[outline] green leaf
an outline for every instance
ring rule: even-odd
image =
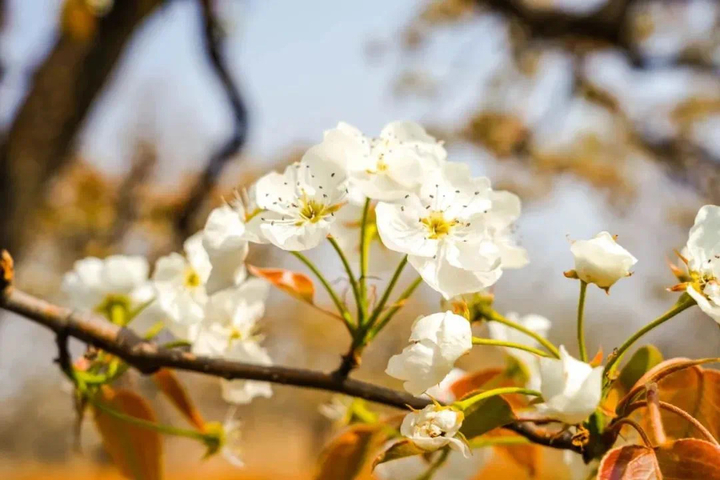
[[[393,444],[376,458],[373,464],[373,469],[379,464],[398,459],[427,453],[426,451],[418,447],[409,440],[402,440]]]
[[[663,361],[663,357],[660,351],[654,345],[645,345],[637,350],[626,365],[622,369],[618,379],[625,391],[629,391],[644,374]]]
[[[467,438],[471,439],[484,434],[496,428],[512,423],[516,418],[509,403],[500,396],[494,396],[473,404],[465,412],[465,418],[459,431]]]

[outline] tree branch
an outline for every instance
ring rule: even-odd
[[[610,0],[596,12],[584,15],[576,15],[557,10],[545,11],[526,6],[519,0],[476,0],[477,4],[504,15],[521,27],[530,39],[584,41],[582,42],[607,45],[617,49],[624,53],[636,68],[649,68],[653,62],[639,54],[631,38],[629,29],[633,4],[642,3],[636,0]],[[681,56],[672,62],[676,65],[684,65],[702,71],[714,72],[714,66],[699,59],[687,56]]]
[[[181,209],[177,218],[177,233],[184,238],[194,233],[194,218],[197,212],[202,206],[204,200],[215,184],[226,163],[230,158],[241,150],[246,140],[248,123],[247,116],[247,110],[240,94],[225,64],[221,51],[222,31],[213,13],[210,0],[200,0],[204,30],[204,41],[206,53],[213,69],[221,83],[226,95],[228,103],[232,110],[234,125],[232,135],[220,149],[213,153],[200,177],[192,188],[188,197]]]
[[[80,128],[95,99],[104,87],[133,32],[162,2],[158,0],[128,0],[116,3],[109,12],[100,18],[85,19],[92,23],[91,32],[83,34],[64,24],[62,34],[52,50],[33,76],[32,85],[5,138],[0,139],[0,204],[4,207],[0,219],[0,246],[17,251],[23,244],[23,227],[29,214],[42,202],[44,186],[67,160],[77,132]]]
[[[335,392],[402,409],[409,408],[420,409],[432,403],[429,399],[415,397],[406,393],[329,373],[279,366],[265,366],[200,356],[174,349],[165,349],[142,339],[129,329],[115,325],[96,315],[84,312],[76,312],[64,307],[57,306],[12,287],[12,258],[4,251],[0,258],[0,308],[16,313],[53,331],[58,337],[58,344],[61,348],[60,362],[67,364],[69,360],[62,350],[67,337],[73,337],[117,356],[144,374],[150,374],[162,368],[171,368],[225,378],[264,381],[273,383]],[[580,452],[581,448],[573,444],[571,434],[567,432],[559,434],[545,430],[531,423],[518,422],[504,427],[520,434],[537,444]]]

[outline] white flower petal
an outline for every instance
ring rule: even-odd
[[[603,231],[590,240],[577,240],[572,243],[571,250],[575,260],[575,270],[579,278],[588,283],[593,283],[602,288],[610,288],[617,280],[630,275],[630,269],[638,260],[617,243],[609,232]]]
[[[602,391],[602,379],[603,367],[592,368],[589,364],[573,359],[562,345],[560,349],[561,359],[540,358],[541,392],[545,402],[536,406],[539,413],[559,420],[569,424],[576,424],[582,422],[595,411],[601,399]]]

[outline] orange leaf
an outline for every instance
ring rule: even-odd
[[[461,398],[471,392],[479,389],[489,382],[503,373],[504,369],[500,368],[490,368],[470,373],[462,377],[456,381],[450,386],[450,390],[456,398]]]
[[[635,445],[616,448],[609,451],[602,460],[599,466],[597,480],[662,480],[662,477],[655,454],[651,448]]]
[[[716,439],[720,438],[720,372],[713,370],[708,370],[696,366],[677,371],[665,377],[658,383],[659,399],[664,402],[671,404],[685,411],[701,423]],[[666,435],[670,439],[678,439],[690,437],[699,438],[705,438],[692,424],[682,417],[675,413],[661,410],[661,416]],[[641,409],[635,416],[643,426],[647,421],[645,409]]]
[[[276,287],[297,298],[312,305],[314,302],[314,286],[312,280],[304,274],[283,269],[263,268],[248,265],[249,272],[256,276],[266,280]]]
[[[654,449],[648,447],[635,445],[616,448],[609,451],[600,463],[597,480],[720,480],[720,448],[706,441],[695,439],[682,439],[668,443]]]
[[[161,436],[158,432],[137,426],[115,418],[95,408],[94,420],[106,450],[123,475],[131,479],[144,480],[159,480],[163,478],[163,453]],[[140,395],[128,390],[115,390],[105,385],[98,394],[97,400],[112,409],[127,415],[152,422],[156,421],[154,413],[146,401]]]
[[[174,371],[167,369],[162,369],[153,375],[153,379],[158,387],[185,418],[200,431],[204,431],[205,427],[205,422],[201,414],[198,410]]]
[[[385,440],[381,425],[356,424],[351,426],[332,440],[324,449],[319,458],[318,467],[314,480],[335,480],[371,478],[372,461],[370,463],[371,453]]]
[[[706,441],[695,439],[681,439],[658,447],[655,452],[663,480],[720,480],[720,448]]]
[[[591,361],[589,362],[592,367],[596,367],[602,365],[603,360],[604,356],[602,347],[599,347],[598,351]]]
[[[683,358],[675,358],[663,362],[655,366],[642,376],[635,384],[630,391],[620,402],[620,406],[624,406],[638,394],[644,391],[645,385],[649,383],[659,382],[664,378],[676,372],[689,368],[698,366],[707,363],[711,363],[720,361],[720,359],[713,358],[694,360]]]

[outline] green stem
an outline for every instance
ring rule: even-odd
[[[319,270],[306,256],[299,252],[295,251],[289,252],[292,254],[308,267],[323,285],[330,296],[338,311],[345,322],[348,328],[352,333],[354,330],[354,326],[352,318],[335,291],[330,284]]]
[[[513,348],[526,351],[537,355],[543,357],[550,357],[551,355],[541,350],[525,345],[513,342],[491,339],[481,338],[477,337],[473,337],[472,340],[473,345],[480,345],[497,346]]]
[[[580,280],[580,293],[578,302],[577,319],[577,335],[579,350],[580,360],[584,362],[588,361],[587,351],[586,347],[584,331],[584,310],[587,286],[587,282]]]
[[[506,394],[522,394],[542,397],[542,394],[538,391],[520,387],[504,387],[485,391],[483,392],[463,400],[455,402],[453,406],[459,410],[464,411],[481,401],[496,396]]]
[[[381,314],[406,264],[408,260],[406,254],[397,267],[392,277],[379,302],[372,313],[367,323],[370,327],[374,323]]]
[[[370,333],[368,340],[370,340],[376,336],[388,323],[398,311],[402,308],[404,301],[408,299],[422,282],[422,277],[419,277],[413,281],[399,297],[395,303],[373,328]]]
[[[329,241],[338,255],[349,278],[349,279],[357,307],[357,314],[358,324],[362,324],[362,308],[360,300],[361,299],[358,284],[347,258],[334,237],[328,236]]]
[[[184,437],[206,442],[206,435],[194,430],[184,429],[168,425],[159,424],[132,416],[123,413],[115,410],[92,397],[92,395],[85,396],[91,404],[97,409],[108,415],[117,419],[139,427],[165,434]]]
[[[512,321],[501,315],[497,312],[493,311],[489,313],[489,320],[503,324],[511,328],[521,332],[533,338],[550,352],[555,358],[560,358],[559,350],[550,341],[539,334],[517,323]]]
[[[361,309],[363,318],[367,315],[367,295],[366,278],[368,270],[369,258],[369,241],[367,232],[368,228],[368,220],[371,204],[371,200],[368,198],[365,203],[362,215],[360,238],[360,266],[359,289]]]
[[[641,337],[653,329],[661,325],[678,314],[690,307],[696,304],[695,300],[685,293],[677,302],[677,303],[661,316],[651,322],[639,330],[629,338],[615,351],[605,367],[604,372],[606,374],[610,373],[612,368],[621,358],[624,353]]]

